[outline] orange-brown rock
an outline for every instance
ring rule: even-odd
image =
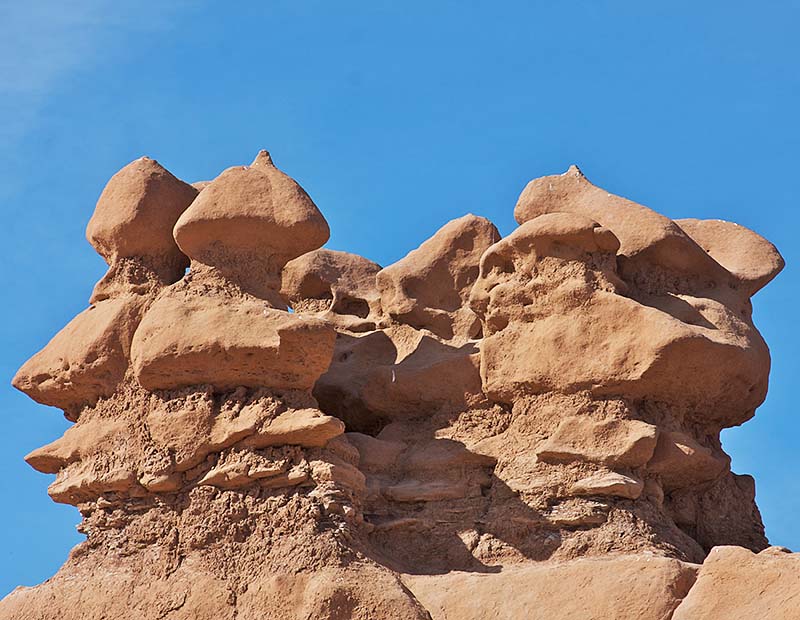
[[[288,261],[323,245],[329,237],[329,229],[326,221],[306,192],[292,179],[276,168],[267,152],[262,150],[251,165],[229,168],[205,187],[192,204],[180,217],[174,227],[174,237],[181,250],[195,261],[218,269],[259,296],[270,296],[270,291],[280,290],[280,271]]]
[[[129,364],[130,344],[142,313],[142,302],[138,297],[128,296],[97,303],[78,315],[49,342],[44,348],[21,367],[11,383],[39,403],[61,408],[73,419],[82,406],[96,402],[98,398],[111,395],[124,377]]]
[[[624,258],[623,265],[630,265],[630,272],[640,268],[645,269],[650,265],[689,274],[697,275],[726,283],[732,277],[716,261],[674,222],[646,207],[612,194],[592,184],[575,165],[564,173],[535,179],[526,186],[519,198],[514,210],[515,219],[521,224],[542,215],[560,212],[572,213],[590,218],[611,230],[620,241],[620,255]]]
[[[414,415],[420,411],[456,410],[483,399],[479,370],[480,360],[477,347],[470,342],[457,346],[444,342],[432,335],[403,326],[398,326],[359,335],[339,334],[330,366],[315,384],[314,394],[323,407],[346,421],[355,431],[375,426],[377,420]]]
[[[540,460],[547,462],[589,461],[614,466],[635,468],[643,465],[650,460],[656,447],[657,427],[637,420],[606,420],[598,421],[579,416],[571,416],[563,419],[554,433],[544,443],[537,446],[536,453]]]
[[[724,456],[716,454],[709,448],[700,444],[694,439],[686,434],[673,431],[661,431],[652,459],[647,463],[647,471],[658,474],[665,490],[672,490],[715,480],[728,468],[730,459]]]
[[[643,488],[642,480],[615,472],[601,472],[579,480],[572,485],[570,491],[574,494],[580,496],[609,496],[625,498],[635,500],[641,495]]]
[[[508,618],[686,620],[793,617],[795,557],[768,547],[751,477],[732,473],[719,431],[747,420],[766,395],[769,353],[752,321],[750,297],[784,265],[776,249],[756,234],[726,222],[683,220],[677,223],[591,184],[576,170],[530,182],[515,209],[520,226],[503,240],[489,221],[470,215],[452,221],[406,257],[385,269],[355,254],[319,249],[329,236],[326,222],[309,197],[262,152],[250,167],[231,168],[209,183],[187,186],[149,160],[139,160],[114,177],[101,198],[88,234],[111,266],[93,293],[93,303],[20,370],[13,383],[36,400],[62,407],[76,425],[26,457],[30,465],[55,477],[48,491],[54,501],[77,506],[86,539],[54,577],[36,588],[20,588],[0,602],[0,620],[219,618],[287,620],[452,620]]]
[[[695,584],[675,611],[672,620],[750,620],[756,618],[760,620],[789,620],[797,616],[800,599],[800,555],[791,553],[782,548],[771,547],[756,554],[744,548],[723,546],[712,549],[700,570]]]
[[[419,600],[430,612],[433,620],[480,620],[522,618],[536,620],[668,620],[694,582],[696,567],[666,558],[624,555],[601,559],[582,559],[564,563],[510,567],[498,573],[455,573],[433,576],[404,575],[403,580]]]
[[[152,305],[142,320],[131,345],[133,367],[137,380],[146,389],[172,389],[190,385],[211,384],[220,389],[232,389],[238,386],[268,386],[279,389],[311,389],[316,379],[328,368],[334,345],[334,331],[322,321],[295,316],[286,312],[270,308],[258,301],[234,301],[196,296],[189,297],[164,295]]]
[[[510,235],[487,250],[481,260],[481,273],[471,294],[471,306],[484,317],[485,336],[481,344],[481,373],[486,394],[509,403],[520,393],[591,391],[596,394],[679,402],[708,410],[708,418],[725,426],[744,422],[765,397],[769,367],[768,350],[737,298],[705,297],[709,292],[636,290],[634,285],[623,280],[616,268],[612,235],[581,215],[552,213],[525,222]],[[714,359],[719,363],[710,368],[706,360]]]
[[[470,290],[478,275],[478,264],[482,253],[500,238],[497,228],[488,220],[470,214],[449,222],[418,248],[396,263],[385,268],[378,273],[377,280],[383,311],[396,320],[419,329],[427,329],[447,340],[455,335],[468,338],[477,335],[478,321],[467,305]]]
[[[737,224],[720,220],[679,219],[674,222],[713,258],[735,276],[739,281],[745,293],[749,296],[753,295],[775,277],[783,268],[785,263],[775,246],[761,236],[746,228]]]
[[[381,311],[380,298],[376,282],[376,275],[382,268],[375,263],[357,255],[333,250],[319,249],[305,254],[289,262],[283,270],[281,293],[296,312],[313,313],[349,331],[365,331],[374,330]]]
[[[180,278],[188,264],[188,258],[180,251],[172,237],[172,229],[182,212],[190,205],[197,195],[197,189],[173,176],[155,160],[143,157],[129,164],[114,175],[103,190],[86,230],[86,238],[112,268],[113,273],[120,259],[137,259],[156,272],[165,282],[173,282]]]
[[[51,443],[34,450],[25,457],[26,462],[39,472],[51,474],[56,474],[62,469],[75,462],[80,461],[98,447],[103,451],[109,452],[114,449],[114,443],[117,439],[124,441],[124,425],[121,421],[112,419],[95,419],[91,423],[76,425],[68,428],[63,436]]]

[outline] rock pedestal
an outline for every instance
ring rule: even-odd
[[[210,182],[188,185],[145,157],[112,177],[89,224],[86,237],[110,265],[85,310],[19,370],[13,384],[39,402],[61,408],[74,424],[61,438],[28,454],[28,464],[56,477],[48,490],[53,499],[79,508],[85,538],[54,578],[34,588],[18,588],[0,603],[0,620],[215,618],[295,620],[516,618],[644,620],[795,617],[796,555],[768,547],[750,476],[733,474],[719,432],[749,419],[766,395],[770,353],[752,321],[750,297],[778,273],[784,264],[775,247],[755,233],[727,222],[670,219],[592,185],[577,169],[534,180],[524,189],[514,212],[520,226],[504,239],[487,219],[470,215],[451,221],[405,258],[384,268],[360,256],[321,248],[329,237],[328,224],[309,196],[262,151],[251,166],[232,167]]]

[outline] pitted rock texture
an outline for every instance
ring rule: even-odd
[[[61,437],[25,457],[35,469],[56,476],[48,491],[53,499],[79,508],[85,538],[54,578],[35,588],[18,588],[0,603],[0,620],[264,618],[279,620],[538,618],[644,620],[795,617],[795,555],[768,548],[750,476],[733,474],[719,432],[749,419],[766,395],[770,353],[752,321],[750,297],[778,274],[784,263],[774,246],[748,229],[723,221],[672,220],[592,185],[577,168],[530,182],[514,210],[519,227],[504,239],[487,219],[469,215],[453,220],[406,257],[386,268],[355,254],[324,249],[329,227],[313,200],[262,151],[252,165],[230,168],[212,181],[188,185],[145,157],[109,180],[86,234],[110,266],[84,311],[21,368],[12,383],[40,403],[61,408],[74,425]]]

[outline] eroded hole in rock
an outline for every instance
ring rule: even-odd
[[[343,421],[347,431],[361,433],[372,436],[377,436],[384,427],[389,423],[389,419],[370,410],[359,400],[351,397],[345,390],[330,386],[322,386],[316,385],[312,394],[319,404],[320,410]]]
[[[365,300],[352,298],[344,298],[334,304],[331,308],[336,313],[356,316],[362,318],[368,318],[370,311],[369,305]]]

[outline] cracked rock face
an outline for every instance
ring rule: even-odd
[[[719,431],[748,420],[766,395],[770,353],[752,321],[750,300],[784,265],[775,247],[748,229],[722,221],[672,220],[593,185],[576,169],[530,182],[514,210],[519,227],[504,239],[487,219],[470,214],[452,221],[397,263],[383,268],[361,256],[321,248],[330,235],[326,221],[307,193],[262,151],[252,165],[230,168],[212,181],[188,185],[146,157],[132,163],[108,181],[86,235],[110,266],[84,310],[21,368],[12,383],[40,403],[61,408],[74,425],[61,437],[25,457],[33,468],[55,476],[49,495],[80,510],[85,538],[53,579],[33,588],[19,588],[0,603],[0,619],[232,618],[286,620],[528,618],[556,619],[789,618],[796,605],[795,555],[767,547],[751,477],[732,473]]]

